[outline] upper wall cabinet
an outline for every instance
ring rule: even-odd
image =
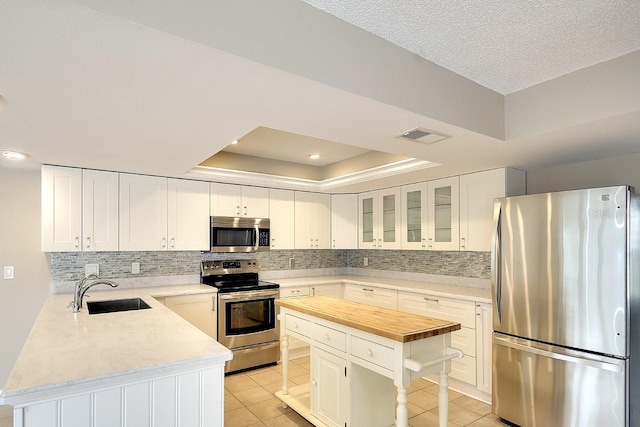
[[[88,170],[44,165],[42,169],[42,207],[41,216],[42,220],[41,241],[42,250],[48,252],[83,251],[107,251],[118,250],[118,174],[114,172]]]
[[[269,196],[270,226],[271,250],[286,249],[295,249],[295,230],[294,226],[295,220],[295,199],[293,190],[269,189]]]
[[[360,249],[397,249],[401,247],[400,230],[401,232],[401,191],[399,187],[358,194],[359,230],[359,245]]]
[[[428,209],[427,213],[428,221],[428,227],[427,248],[430,250],[442,250],[444,251],[459,250],[459,178],[456,176],[449,178],[441,179],[428,182]]]
[[[88,170],[83,170],[82,211],[83,251],[117,251],[119,247],[119,196],[119,174],[115,172]]]
[[[427,214],[428,185],[427,182],[414,184],[401,187],[402,201],[402,225],[401,229],[402,237],[402,248],[421,250],[427,249],[427,231],[428,227]]]
[[[314,193],[295,191],[295,249],[329,249],[331,231],[330,222],[331,220],[330,216],[331,196],[328,194]]]
[[[460,176],[460,251],[491,251],[493,203],[494,198],[526,194],[526,175],[524,171],[513,169],[504,168],[469,174]]]
[[[269,188],[234,185],[232,184],[210,183],[211,197],[211,215],[222,216],[239,217],[269,218]]]
[[[43,165],[41,175],[41,199],[42,203],[41,220],[41,246],[43,252],[82,251],[81,209],[82,169],[59,167]]]
[[[356,194],[336,194],[331,196],[331,249],[358,249],[358,213],[357,208],[358,202],[358,198]]]
[[[167,232],[167,178],[137,175],[120,174],[120,250],[126,251],[161,250],[167,250],[168,245]]]
[[[176,179],[169,179],[167,184],[168,188],[168,250],[210,250],[209,233],[210,226],[209,207],[209,183],[205,182]]]

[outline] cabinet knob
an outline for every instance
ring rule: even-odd
[[[324,338],[325,336],[325,340],[329,341],[330,339],[330,335],[329,337],[328,333],[325,333]]]
[[[373,354],[372,350],[371,349],[367,349],[366,353],[368,356],[372,356]]]

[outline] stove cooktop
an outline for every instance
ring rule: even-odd
[[[222,293],[227,292],[250,291],[272,289],[280,288],[278,284],[258,280],[258,265],[256,259],[251,260],[228,260],[202,261],[201,266],[201,283],[218,288],[218,292]]]

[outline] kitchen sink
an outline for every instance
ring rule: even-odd
[[[115,312],[136,310],[149,309],[151,308],[145,301],[139,298],[131,298],[129,299],[123,299],[91,302],[87,302],[87,307],[90,314],[99,314]]]

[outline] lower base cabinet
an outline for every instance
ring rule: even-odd
[[[312,398],[311,403],[310,413],[329,426],[336,427],[342,427],[347,425],[348,401],[348,392],[347,361],[344,359],[317,348],[312,348],[311,357],[311,386],[313,390],[311,393]]]
[[[172,296],[164,297],[164,305],[204,332],[212,338],[217,339],[217,294],[199,294]]]

